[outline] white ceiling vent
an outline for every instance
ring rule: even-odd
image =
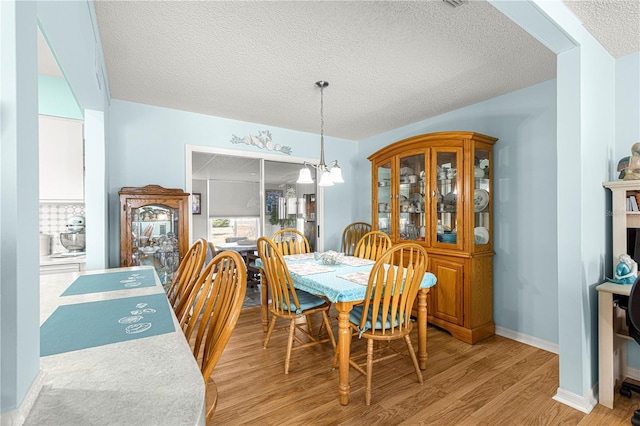
[[[455,8],[458,7],[463,6],[463,5],[468,3],[468,0],[442,0],[446,3]]]

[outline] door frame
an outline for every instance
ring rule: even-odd
[[[260,169],[260,217],[261,225],[264,227],[266,219],[264,207],[266,203],[265,197],[264,178],[264,161],[273,161],[291,163],[303,165],[304,162],[315,164],[319,162],[319,158],[288,156],[259,152],[254,152],[223,148],[187,144],[185,147],[185,192],[192,193],[192,157],[193,153],[202,153],[235,156],[261,160]],[[324,251],[324,188],[317,185],[317,178],[316,181],[316,210],[318,231],[317,236],[317,246],[316,250],[320,252]],[[189,238],[190,246],[193,242],[193,233],[192,214],[189,212]]]

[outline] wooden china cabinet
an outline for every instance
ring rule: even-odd
[[[188,218],[189,194],[180,189],[170,189],[155,185],[150,185],[143,187],[124,187],[119,191],[120,199],[120,266],[153,265],[164,285],[170,283],[182,259],[188,250]]]
[[[375,229],[386,232],[394,243],[416,242],[424,246],[429,256],[428,270],[436,275],[437,282],[428,295],[428,322],[449,331],[455,338],[473,344],[494,334],[492,283],[493,234],[492,205],[491,201],[493,168],[492,147],[498,139],[473,132],[440,132],[416,136],[396,142],[376,152],[368,158],[372,164],[372,223]]]

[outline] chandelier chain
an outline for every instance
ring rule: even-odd
[[[326,172],[327,168],[324,157],[324,125],[323,100],[323,96],[324,88],[328,86],[328,83],[325,81],[319,81],[315,84],[320,88],[321,94],[320,114],[321,116],[321,155],[319,167]]]
[[[321,90],[321,103],[320,107],[321,117],[321,137],[323,137],[324,133],[324,123],[323,104],[323,94],[324,88],[321,84],[320,88]]]
[[[324,89],[328,86],[329,82],[321,80],[316,82],[315,85],[320,88],[321,92],[320,112],[321,118],[321,140],[320,161],[317,165],[305,162],[303,167],[300,171],[299,177],[296,183],[307,184],[314,183],[308,166],[314,167],[317,171],[319,180],[318,186],[333,186],[334,183],[343,183],[342,173],[337,160],[332,161],[329,168],[325,162],[324,147]]]

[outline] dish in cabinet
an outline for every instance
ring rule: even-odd
[[[457,195],[455,192],[451,191],[445,195],[442,202],[443,206],[443,210],[447,212],[453,212],[456,210],[457,204]]]
[[[479,212],[483,211],[489,204],[489,194],[486,190],[482,189],[475,189],[474,194],[474,211]]]
[[[475,244],[487,244],[489,241],[489,233],[486,227],[476,227],[474,230],[474,238]]]

